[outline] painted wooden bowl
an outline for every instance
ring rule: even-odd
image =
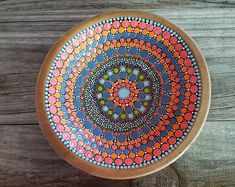
[[[104,14],[86,20],[75,26],[56,42],[47,55],[39,73],[36,94],[36,106],[41,128],[46,138],[57,153],[73,166],[93,175],[106,178],[117,179],[133,178],[146,175],[162,169],[177,159],[189,146],[199,133],[208,113],[211,92],[209,75],[205,60],[195,43],[186,33],[174,24],[159,16],[147,13],[134,11],[125,11]]]

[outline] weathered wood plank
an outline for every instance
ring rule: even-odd
[[[0,102],[2,107],[0,107],[0,124],[30,124],[37,123],[34,104],[34,94],[36,79],[40,66],[46,54],[53,43],[67,30],[78,22],[103,11],[105,9],[97,10],[71,10],[67,11],[66,7],[62,10],[38,10],[32,11],[21,10],[21,12],[0,12],[0,52],[1,56],[0,65]],[[212,83],[212,103],[208,121],[213,121],[234,120],[235,104],[235,97],[234,93],[235,83],[235,65],[234,61],[235,53],[235,43],[233,42],[235,30],[235,9],[225,8],[216,8],[210,9],[204,8],[200,9],[178,8],[180,9],[160,8],[147,11],[159,14],[166,17],[185,29],[186,32],[195,39],[204,54],[208,64],[211,75]],[[25,6],[33,2],[27,2]],[[18,3],[17,6],[22,6]]]
[[[178,186],[179,183],[177,175],[171,167],[166,168],[160,172],[144,177],[132,180],[127,180],[119,181],[103,179],[89,175],[73,167],[60,158],[51,148],[43,136],[39,126],[31,125],[10,125],[2,125],[0,128],[0,186],[67,186],[65,185],[74,186],[113,186],[118,187],[127,186],[144,186],[148,187],[157,186]]]
[[[43,136],[39,126],[33,125],[4,125],[0,126],[0,186],[31,186],[36,185],[40,186],[45,185],[59,186],[69,184],[83,186],[89,185],[104,186],[165,186],[214,186],[231,186],[235,185],[235,157],[234,153],[235,149],[234,145],[235,141],[235,123],[234,122],[207,122],[200,135],[196,141],[182,157],[170,166],[159,172],[148,176],[133,180],[115,181],[102,179],[88,175],[72,167],[56,155]]]

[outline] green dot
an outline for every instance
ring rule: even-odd
[[[97,88],[98,91],[101,92],[103,91],[103,88],[100,84]]]
[[[142,74],[140,74],[139,77],[140,80],[144,80],[144,75]]]
[[[119,70],[117,67],[113,69],[113,71],[116,75],[119,71]]]
[[[139,112],[136,108],[134,111],[135,116],[136,115],[140,114],[139,113]]]
[[[143,104],[144,106],[148,106],[149,104],[146,100]]]
[[[106,80],[110,79],[108,78],[110,77],[106,74],[102,77]]]
[[[127,68],[127,72],[128,74],[132,73],[132,69],[131,68]]]
[[[150,92],[150,90],[147,86],[145,89],[144,87],[144,91],[143,89],[144,93],[146,93],[146,94]]]
[[[108,115],[112,115],[113,113],[113,111],[112,110],[108,110],[107,114],[108,112]]]
[[[125,113],[123,113],[120,115],[121,119],[125,119],[127,117]]]
[[[100,100],[100,104],[103,105],[105,104],[105,100],[101,99],[103,100]]]

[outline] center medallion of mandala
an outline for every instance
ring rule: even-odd
[[[149,117],[155,109],[157,105],[159,94],[159,81],[156,72],[146,63],[138,59],[130,58],[120,57],[103,64],[89,79],[85,87],[84,94],[84,101],[87,113],[97,125],[107,129],[111,129],[117,131],[126,131],[134,127],[141,126]]]

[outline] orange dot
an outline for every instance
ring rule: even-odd
[[[137,155],[138,153],[138,156],[143,156],[144,155],[144,151],[138,151]]]
[[[109,155],[105,152],[102,152],[102,155],[104,158],[108,156]]]
[[[167,138],[166,137],[162,137],[161,140],[163,143],[167,142]]]
[[[174,131],[175,130],[179,129],[179,125],[178,124],[174,124],[173,127]]]
[[[162,36],[161,35],[157,35],[157,40],[160,41],[162,40]]]
[[[111,34],[115,34],[116,33],[116,29],[112,28],[110,31]]]
[[[124,28],[122,27],[121,27],[118,29],[119,33],[123,33],[124,32]]]
[[[160,148],[161,144],[160,146],[160,143],[155,143],[154,146],[156,149]]]
[[[154,32],[150,32],[149,35],[150,38],[154,37]]]
[[[145,35],[148,33],[147,29],[143,29],[145,30],[142,30],[142,34]]]
[[[111,158],[116,159],[117,158],[117,154],[116,153],[112,153],[110,156]]]
[[[123,152],[120,156],[120,157],[123,161],[126,157],[126,156]]]
[[[106,31],[102,31],[102,36],[106,37],[108,34],[108,32]]]
[[[178,116],[177,118],[177,122],[182,122],[183,121],[183,117],[182,116]]]
[[[146,150],[147,153],[151,153],[152,152],[152,148],[151,147],[147,147]]]
[[[130,26],[127,27],[127,32],[132,32],[132,27]]]
[[[140,30],[137,26],[134,30],[134,31],[137,35],[140,31]]]
[[[135,154],[132,152],[130,153],[129,154],[130,159],[131,158],[135,158]]]

